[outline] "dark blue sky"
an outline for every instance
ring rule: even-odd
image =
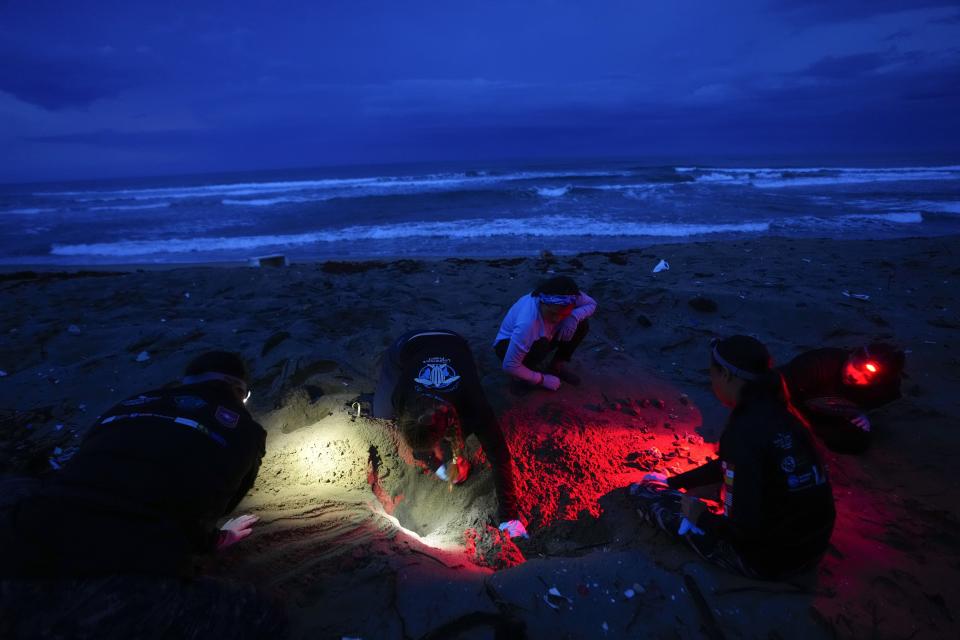
[[[388,162],[622,156],[688,159],[728,157],[958,159],[960,141],[960,1],[918,0],[673,0],[388,1],[320,0],[313,2],[136,2],[0,0],[0,182]]]

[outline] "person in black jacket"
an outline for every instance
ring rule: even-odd
[[[485,396],[471,351],[465,339],[453,331],[442,329],[412,330],[398,338],[384,355],[373,403],[373,418],[396,419],[399,432],[418,460],[440,479],[455,484],[463,483],[469,475],[469,464],[464,454],[464,438],[472,434],[476,435],[492,467],[499,506],[500,529],[513,537],[527,535],[519,515],[513,479],[513,465],[509,450],[495,415]]]
[[[641,514],[670,533],[679,536],[705,558],[738,573],[755,578],[776,579],[815,565],[827,548],[835,519],[834,502],[826,471],[802,418],[792,409],[765,345],[748,336],[734,336],[712,344],[710,371],[713,392],[732,411],[719,441],[719,459],[669,479],[661,473],[646,474],[643,482],[630,488],[639,497]],[[719,483],[719,512],[710,511],[706,502],[678,491]]]
[[[905,361],[904,352],[888,344],[874,343],[857,349],[823,348],[804,352],[778,369],[786,382],[792,400],[811,425],[815,433],[830,450],[842,453],[860,453],[868,447],[872,437],[872,425],[865,413],[901,398],[900,387]]]
[[[220,351],[201,354],[190,363],[180,385],[148,391],[122,401],[97,419],[73,458],[56,475],[5,511],[0,559],[0,578],[77,578],[129,575],[194,578],[193,555],[225,548],[249,535],[256,516],[235,517],[219,528],[216,521],[231,513],[253,485],[265,450],[265,432],[243,405],[249,394],[247,367],[238,355]]]

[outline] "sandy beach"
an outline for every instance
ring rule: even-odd
[[[268,431],[267,451],[255,487],[239,509],[261,517],[250,539],[204,563],[210,575],[254,585],[286,608],[295,638],[493,638],[492,620],[525,622],[529,638],[727,637],[804,638],[956,638],[960,632],[960,530],[957,516],[960,458],[960,332],[960,238],[949,236],[900,240],[759,239],[660,245],[631,251],[531,258],[295,264],[284,268],[210,267],[15,272],[0,273],[0,474],[56,473],[98,414],[127,396],[175,380],[191,357],[209,348],[240,351],[254,370],[250,410]],[[755,335],[767,344],[779,364],[808,348],[890,341],[908,350],[904,398],[870,415],[876,432],[873,447],[861,457],[826,454],[839,513],[830,551],[816,571],[789,582],[756,582],[722,572],[660,535],[638,518],[624,488],[652,468],[677,474],[711,457],[726,413],[710,392],[707,371],[709,338],[740,333]],[[391,340],[409,329],[432,326],[454,329],[469,340],[515,459],[520,503],[532,537],[515,545],[495,535],[493,481],[475,442],[471,479],[455,489],[417,471],[389,423],[366,418],[364,402],[375,386],[378,357]],[[542,277],[570,274],[600,305],[573,364],[584,384],[520,396],[511,393],[491,346],[504,311]],[[669,261],[669,271],[651,273],[661,258]],[[567,598],[546,598],[551,587]]]

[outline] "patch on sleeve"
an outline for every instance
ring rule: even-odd
[[[792,474],[797,468],[797,464],[796,459],[792,456],[786,456],[781,459],[780,466],[783,471],[788,474]]]
[[[778,433],[774,439],[774,445],[781,449],[787,450],[793,448],[793,438],[791,433],[787,432],[785,433]]]
[[[721,500],[723,507],[723,515],[729,517],[731,513],[733,505],[733,493],[735,476],[734,465],[724,461],[721,462],[723,473],[723,481],[720,488]]]
[[[240,414],[218,405],[215,415],[216,420],[223,426],[231,429],[236,427],[240,418]]]

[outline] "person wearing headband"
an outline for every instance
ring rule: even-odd
[[[860,453],[868,448],[872,438],[872,425],[866,413],[901,398],[900,386],[905,362],[904,351],[888,344],[874,343],[855,349],[823,348],[806,351],[779,368],[795,404],[811,425],[815,433],[829,449],[839,453]]]
[[[450,483],[451,488],[468,480],[470,469],[464,438],[476,435],[491,466],[498,505],[499,528],[512,537],[527,535],[519,513],[514,483],[512,458],[499,424],[483,390],[472,353],[466,340],[455,332],[444,329],[423,329],[411,331],[399,337],[383,355],[373,402],[372,417],[396,420],[399,433],[418,463],[438,479]]]
[[[232,513],[254,483],[265,449],[266,433],[247,410],[249,372],[240,356],[219,350],[198,355],[188,365],[181,383],[131,396],[100,415],[71,459],[36,492],[23,498],[11,509],[0,551],[1,577],[40,578],[83,578],[134,574],[182,579],[195,577],[193,555],[225,549],[249,535],[257,516],[242,515],[218,526],[218,521]]]
[[[561,386],[561,381],[576,385],[580,383],[580,378],[566,367],[589,330],[588,318],[596,312],[597,302],[580,289],[571,277],[557,276],[542,282],[530,293],[517,300],[505,315],[494,341],[495,352],[502,363],[502,369],[514,379],[517,390],[539,387],[555,391]],[[548,365],[542,362],[552,353],[552,358]]]
[[[669,478],[660,472],[649,473],[629,491],[638,498],[639,512],[652,523],[687,543],[704,558],[737,573],[756,578],[778,579],[816,565],[827,548],[835,520],[834,500],[827,474],[807,427],[791,406],[779,374],[772,367],[772,360],[764,344],[749,336],[734,336],[710,343],[710,380],[715,397],[732,410],[719,440],[719,458],[687,472]],[[681,491],[719,484],[718,507],[710,508],[706,502]]]

